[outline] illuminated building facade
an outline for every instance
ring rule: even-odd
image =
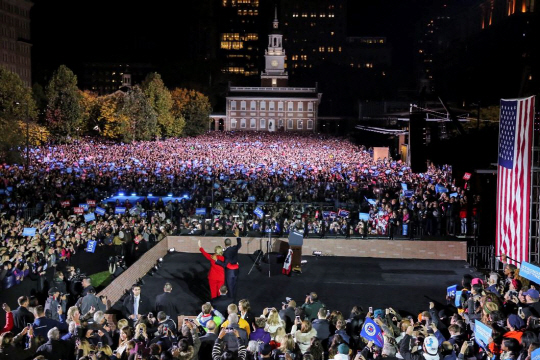
[[[18,74],[25,85],[31,87],[31,54],[30,31],[30,10],[33,5],[32,1],[20,0],[0,0],[0,65],[13,72]]]

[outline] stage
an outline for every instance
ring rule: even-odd
[[[304,256],[303,260],[308,261],[302,267],[302,274],[294,274],[289,277],[281,274],[268,277],[268,264],[261,262],[261,271],[254,269],[248,276],[254,257],[249,255],[239,255],[240,268],[237,301],[244,298],[249,300],[256,315],[260,314],[263,308],[271,306],[279,308],[286,297],[291,297],[300,304],[304,302],[306,294],[312,291],[317,292],[321,300],[331,310],[338,309],[347,316],[354,305],[361,305],[366,311],[369,306],[376,308],[392,307],[397,310],[416,315],[421,311],[428,309],[428,303],[433,300],[445,305],[446,287],[460,282],[464,274],[472,274],[465,261],[385,259],[348,257],[324,257]],[[170,282],[173,287],[173,293],[183,309],[182,315],[197,315],[203,303],[210,300],[207,278],[210,263],[199,253],[169,253],[163,257],[162,265],[156,274],[143,277],[142,293],[149,297],[153,303],[156,295],[162,293],[165,282]],[[115,304],[114,308],[119,310],[121,301]]]

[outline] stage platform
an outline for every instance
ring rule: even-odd
[[[240,271],[236,302],[241,299],[248,299],[255,314],[261,314],[264,307],[281,307],[281,302],[290,297],[302,305],[308,292],[315,291],[330,310],[338,309],[348,316],[353,305],[360,305],[367,311],[367,307],[382,308],[391,307],[416,316],[420,311],[428,309],[429,300],[445,304],[446,287],[460,282],[463,274],[473,274],[464,261],[421,260],[387,259],[344,257],[322,257],[304,256],[303,260],[308,261],[302,267],[302,273],[286,276],[279,273],[268,277],[268,264],[262,262],[260,270],[256,268],[248,275],[255,257],[246,255],[239,255]],[[207,278],[210,263],[200,254],[178,253],[170,253],[163,257],[162,265],[155,275],[143,277],[142,293],[154,301],[156,295],[162,293],[164,284],[169,281],[173,287],[173,293],[181,305],[182,315],[197,315],[203,303],[210,300]],[[120,301],[113,308],[120,309]]]

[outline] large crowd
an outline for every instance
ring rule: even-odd
[[[374,159],[371,150],[344,140],[318,135],[251,133],[210,133],[199,137],[127,144],[106,143],[88,139],[68,145],[54,145],[31,148],[29,165],[0,165],[0,288],[5,291],[28,279],[34,282],[33,293],[19,298],[19,307],[13,312],[5,305],[7,323],[0,347],[0,358],[32,358],[59,343],[58,336],[62,335],[67,354],[54,350],[45,359],[81,358],[90,354],[91,348],[110,354],[116,347],[122,350],[117,358],[144,356],[158,352],[165,358],[192,359],[183,354],[189,349],[196,351],[199,326],[188,323],[163,332],[162,321],[177,320],[171,312],[140,313],[142,317],[126,315],[127,323],[107,324],[104,315],[106,299],[97,298],[87,277],[80,274],[70,263],[71,256],[85,251],[89,241],[96,241],[96,246],[111,246],[116,254],[113,271],[117,275],[157,242],[169,235],[204,233],[211,229],[214,234],[246,236],[252,232],[270,233],[283,236],[292,230],[303,232],[305,236],[326,236],[365,237],[376,235],[391,238],[474,234],[477,230],[481,199],[455,184],[450,166],[429,166],[427,173],[415,174],[404,163],[390,159]],[[280,347],[282,357],[289,358],[285,347],[297,342],[296,332],[312,334],[310,322],[325,314],[315,312],[290,320],[284,328],[273,311],[257,320],[253,318],[247,331],[283,328],[280,339],[271,331],[272,357]],[[137,203],[109,203],[105,199],[120,192],[163,196],[154,202],[148,197]],[[343,331],[349,324],[343,316],[333,314],[330,329]],[[319,339],[326,356],[340,347],[327,339]],[[221,317],[234,324],[234,312],[222,307]],[[163,345],[159,338],[170,337],[168,345]],[[167,194],[172,194],[182,199],[169,201]],[[219,338],[232,336],[216,330]],[[240,341],[237,347],[248,346],[248,341]],[[75,213],[74,208],[84,207],[82,213]],[[361,310],[352,317],[362,319]],[[116,208],[125,208],[126,212],[118,213]],[[357,345],[346,341],[352,350]],[[227,343],[234,348],[234,341]]]

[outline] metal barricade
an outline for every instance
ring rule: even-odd
[[[478,270],[486,270],[493,271],[495,268],[494,245],[486,246],[470,245],[467,249],[467,261],[470,265]]]

